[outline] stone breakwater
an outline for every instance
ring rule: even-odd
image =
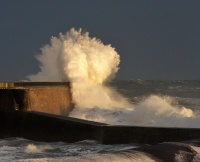
[[[0,84],[0,138],[11,137],[21,137],[33,140],[46,141],[54,141],[75,142],[83,140],[95,140],[101,143],[107,144],[130,143],[137,143],[154,144],[162,142],[174,142],[195,139],[200,138],[200,129],[188,128],[170,128],[158,127],[124,126],[111,125],[83,120],[69,117],[67,116],[74,107],[74,103],[72,103],[72,99],[70,91],[70,84],[65,82],[15,82],[11,83],[5,82]]]

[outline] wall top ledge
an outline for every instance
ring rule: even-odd
[[[0,82],[0,89],[10,89],[14,88],[29,87],[36,87],[40,86],[38,87],[53,86],[70,86],[70,83],[68,82]]]

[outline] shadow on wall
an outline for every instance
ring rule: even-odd
[[[74,108],[74,104],[72,102],[72,98],[70,90],[70,85],[65,83],[66,84],[60,85],[46,85],[42,86],[41,82],[38,87],[37,85],[39,84],[35,83],[35,85],[19,87],[21,86],[18,86],[8,87],[0,89],[0,98],[1,110],[9,111],[10,110],[15,110],[34,111],[43,112],[52,114],[68,116],[69,112]]]

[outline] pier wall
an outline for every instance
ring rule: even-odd
[[[6,82],[4,83],[0,83],[0,111],[4,111],[5,112],[14,110],[33,111],[44,112],[52,114],[62,115],[66,115],[67,116],[74,106],[72,102],[72,97],[70,91],[70,84],[65,82],[64,83],[48,82],[34,82],[36,83],[30,82]]]
[[[70,91],[70,83],[58,83],[54,82],[46,83],[38,82],[40,83],[24,82],[20,83],[13,82],[15,83],[0,83],[0,138],[13,137],[21,137],[33,140],[45,141],[56,142],[54,141],[75,142],[85,140],[95,140],[100,143],[109,144],[136,143],[154,144],[162,142],[174,142],[195,139],[200,139],[200,129],[194,128],[174,128],[152,127],[128,126],[117,126],[100,123],[67,117],[69,112],[73,110],[74,105],[72,102],[72,97]]]

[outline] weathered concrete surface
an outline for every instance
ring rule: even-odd
[[[187,140],[200,138],[200,129],[190,128],[173,128],[155,127],[151,127],[131,126],[114,126],[106,125],[108,126],[103,126],[103,136],[102,143],[107,143],[111,144],[120,143],[139,143],[150,144],[154,144],[162,142],[175,142]]]
[[[22,87],[20,88],[29,87],[38,87],[53,86],[66,86],[70,87],[70,86],[69,82],[0,82],[0,88],[3,89],[15,88],[18,87],[16,88]]]
[[[200,129],[186,128],[170,128],[148,127],[124,126],[116,126],[93,122],[61,116],[55,114],[62,114],[66,115],[73,109],[73,105],[71,99],[70,87],[68,83],[26,83],[0,83],[0,138],[9,137],[23,137],[28,139],[44,141],[57,141],[74,142],[88,139],[95,140],[101,143],[107,144],[128,143],[140,143],[153,144],[163,142],[173,142],[200,138]]]
[[[40,113],[40,112],[13,111],[13,112],[7,114],[7,116],[0,116],[0,138],[11,137],[21,137],[33,140],[46,141],[57,141],[74,142],[88,139],[99,140],[100,136],[98,124],[94,124],[91,122],[83,121],[65,117],[60,116],[56,115]]]
[[[74,106],[72,102],[72,97],[70,91],[70,87],[69,83],[65,82],[61,83],[62,82],[34,82],[36,83],[30,82],[4,82],[0,83],[0,111],[2,110],[6,111],[11,110],[18,110],[35,111],[44,112],[52,114],[64,115],[68,115],[71,110],[72,110]]]
[[[109,144],[132,143],[137,143],[154,144],[162,142],[174,142],[200,138],[200,129],[184,128],[164,128],[146,127],[124,126],[116,126],[93,122],[56,115],[43,113],[39,112],[17,111],[12,112],[8,113],[4,117],[0,112],[0,138],[9,137],[21,137],[33,140],[46,141],[62,141],[70,143],[88,139],[95,140],[100,143]]]

